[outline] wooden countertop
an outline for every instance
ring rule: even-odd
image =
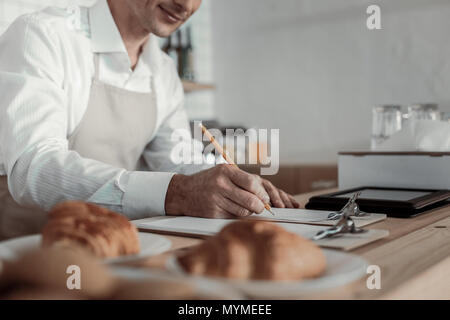
[[[313,299],[450,299],[450,205],[410,219],[388,218],[384,221],[370,225],[366,228],[385,229],[391,233],[388,237],[352,251],[351,252],[361,256],[368,260],[370,264],[378,265],[381,270],[381,289],[369,290],[366,285],[367,277],[363,278],[355,283],[313,296],[307,297]],[[202,240],[193,238],[173,236],[167,236],[172,242],[172,248],[170,252],[134,263],[135,266],[150,267],[163,267],[166,258],[174,252],[201,242]],[[303,208],[311,196],[336,191],[335,189],[300,195],[295,197]]]

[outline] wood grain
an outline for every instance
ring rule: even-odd
[[[351,286],[334,291],[334,295],[326,294],[317,298],[368,299],[378,298],[389,299],[419,298],[423,299],[444,298],[450,294],[450,206],[446,206],[409,219],[388,218],[384,221],[369,226],[366,228],[385,229],[391,233],[388,237],[351,252],[361,255],[371,263],[380,266],[382,278],[382,290],[368,290],[366,284],[366,279],[357,282]],[[333,192],[337,189],[323,191],[297,196],[296,199],[304,205],[311,196]]]
[[[450,290],[449,286],[450,272],[450,256],[425,271],[419,274],[412,279],[401,284],[396,288],[393,289],[382,297],[384,299],[422,299],[445,300],[450,300]]]
[[[388,218],[384,221],[369,226],[366,228],[387,229],[390,233],[389,237],[352,251],[368,260],[372,264],[377,264],[381,269],[381,290],[369,290],[366,285],[367,276],[353,283],[329,291],[305,297],[311,299],[450,299],[450,205],[410,219]],[[163,268],[167,257],[174,253],[201,242],[203,240],[183,237],[167,236],[172,242],[172,250],[164,254],[139,261],[136,265],[142,267]],[[295,196],[303,208],[311,196],[333,192],[338,189],[331,189]]]
[[[403,219],[401,218],[393,218],[389,217],[385,220],[366,227],[368,229],[384,229],[389,231],[389,236],[376,242],[352,251],[357,254],[362,254],[372,249],[419,229],[444,219],[450,217],[450,204],[448,206],[432,210],[428,212],[412,218]],[[339,190],[335,188],[295,196],[295,198],[299,203],[301,208],[304,208],[309,198],[317,195],[331,193]]]
[[[450,279],[448,276],[450,271],[450,218],[447,218],[401,237],[397,239],[368,251],[361,255],[365,258],[372,264],[378,265],[381,269],[381,290],[368,290],[365,284],[361,285],[353,290],[354,297],[367,299],[380,298],[401,299],[406,297],[406,294],[410,297],[418,295],[418,288],[422,288],[432,286],[429,296],[424,291],[420,292],[422,298],[436,296],[434,289],[438,292],[450,292]],[[441,263],[439,270],[445,270],[447,277],[442,277],[444,273],[428,271],[429,269]],[[411,287],[416,289],[412,291]]]

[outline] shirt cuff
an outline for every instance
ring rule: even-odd
[[[128,218],[132,220],[145,218],[153,216],[158,216],[165,215],[165,200],[168,187],[171,180],[175,173],[157,172],[149,172],[135,171],[133,172],[128,172],[125,177],[121,178],[121,183],[125,191],[123,196],[122,203],[123,212]]]

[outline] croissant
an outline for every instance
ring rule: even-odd
[[[223,277],[237,279],[273,280],[295,280],[318,277],[326,270],[326,259],[321,249],[309,240],[287,231],[276,224],[262,221],[244,221],[233,222],[223,228],[216,236],[212,237],[178,257],[178,262],[186,272],[195,275],[205,275],[215,277]]]
[[[55,206],[48,214],[48,221],[42,231],[42,246],[46,247],[58,245],[67,246],[80,246],[89,251],[96,256],[104,258],[109,257],[115,257],[123,255],[137,254],[140,250],[138,234],[136,227],[132,224],[123,216],[107,209],[89,203],[69,201]]]

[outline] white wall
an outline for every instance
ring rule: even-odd
[[[287,163],[336,162],[338,150],[361,149],[370,149],[371,109],[375,104],[437,101],[443,109],[450,109],[450,0],[392,0],[378,1],[348,0],[214,0],[212,4],[214,65],[215,79],[218,89],[216,93],[216,114],[221,122],[268,128],[280,128],[281,145],[280,149],[281,161]],[[380,4],[382,12],[382,30],[370,31],[366,28],[366,9],[369,4]]]
[[[213,58],[212,45],[211,18],[211,0],[204,0],[200,8],[188,22],[191,27],[192,35],[193,57],[195,76],[195,81],[202,83],[213,83]],[[186,95],[185,104],[189,118],[196,120],[207,120],[215,118],[214,109],[214,91],[200,91],[190,93]]]

